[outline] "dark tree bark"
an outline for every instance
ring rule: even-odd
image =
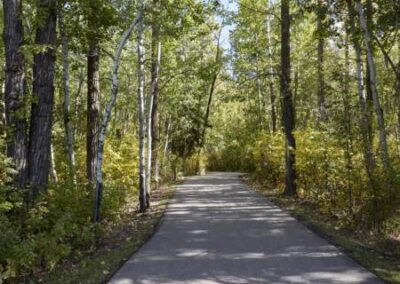
[[[152,34],[152,50],[151,79],[153,103],[151,112],[151,127],[152,145],[151,149],[152,153],[152,170],[155,183],[157,189],[159,186],[159,165],[158,152],[160,139],[159,130],[158,108],[159,86],[159,80],[161,53],[160,26],[158,20],[155,15],[153,19]],[[160,4],[160,0],[153,0],[153,4],[155,11],[158,15],[158,11]]]
[[[87,58],[87,144],[87,158],[86,162],[87,170],[87,178],[89,183],[93,183],[95,178],[96,157],[98,136],[100,124],[100,70],[99,72],[100,64],[100,50],[97,32],[97,19],[98,15],[96,15],[97,10],[95,6],[91,5],[89,13],[88,26],[92,30],[89,39],[89,50]]]
[[[285,157],[286,167],[285,188],[284,195],[295,196],[297,195],[296,184],[295,156],[296,142],[293,133],[295,126],[294,107],[292,97],[292,93],[290,85],[291,81],[290,75],[291,71],[290,52],[290,0],[282,0],[281,5],[281,89],[282,111],[282,119],[285,133],[286,141],[285,145],[286,149],[286,153]]]
[[[46,50],[35,55],[34,59],[33,74],[34,78],[33,85],[33,94],[34,98],[31,113],[29,152],[29,158],[28,162],[29,168],[29,180],[32,190],[33,198],[39,193],[47,190],[51,155],[51,142],[52,116],[54,96],[55,53],[54,48],[56,37],[56,0],[40,0],[38,3],[38,10],[45,15],[44,19],[39,25],[36,32],[36,44],[48,46]]]
[[[93,41],[90,46],[88,57],[87,66],[87,85],[88,89],[87,96],[87,177],[89,182],[93,182],[95,173],[96,155],[97,142],[99,127],[100,97],[99,70],[99,65],[100,61],[99,50],[98,42]]]
[[[5,51],[5,91],[4,95],[5,99],[5,112],[7,131],[7,156],[12,159],[14,167],[17,172],[14,178],[15,184],[19,187],[23,187],[27,180],[27,135],[26,130],[27,128],[26,121],[22,114],[21,110],[23,107],[23,101],[25,94],[24,82],[25,78],[24,68],[25,60],[24,56],[20,49],[23,44],[24,36],[21,18],[22,0],[3,0],[4,18],[4,31],[3,35]]]
[[[215,69],[211,82],[207,104],[206,111],[204,118],[203,126],[202,130],[201,139],[201,147],[203,147],[205,143],[205,141],[206,131],[209,126],[209,119],[213,97],[215,92],[215,87],[220,71],[220,66],[221,46],[220,48],[221,42],[220,43],[221,39],[222,28],[221,26],[218,36],[217,48],[215,58]]]
[[[395,95],[397,103],[397,126],[398,130],[396,131],[400,132],[400,80],[398,80],[395,86],[396,86],[395,88],[396,90]],[[400,57],[399,55],[397,65],[400,72]],[[398,54],[400,54],[400,45],[398,45]]]
[[[273,133],[276,133],[277,131],[277,123],[276,104],[276,100],[274,88],[274,84],[271,78],[271,82],[269,84],[270,93],[271,109],[271,124]]]
[[[277,129],[277,123],[276,104],[276,100],[274,84],[274,77],[271,76],[269,80],[270,104],[271,102],[271,128],[273,133],[276,133]],[[272,33],[271,28],[272,16],[269,12],[267,15],[267,29],[268,51],[268,57],[270,66],[269,69],[270,74],[274,74],[273,65],[272,43]],[[270,8],[270,4],[268,0],[268,9]]]

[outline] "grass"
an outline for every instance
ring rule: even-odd
[[[96,283],[106,283],[112,276],[125,262],[133,254],[149,239],[150,239],[157,229],[169,201],[173,196],[175,188],[172,186],[153,191],[152,198],[152,206],[150,210],[143,214],[135,212],[126,215],[123,220],[108,233],[100,242],[99,247],[93,254],[82,256],[79,261],[66,261],[53,270],[50,274],[40,281],[44,283],[64,283],[83,283],[87,284]]]
[[[384,248],[382,248],[382,243],[386,240],[375,241],[371,241],[371,238],[365,234],[363,235],[348,228],[343,228],[337,225],[337,221],[326,214],[320,212],[310,204],[294,198],[284,197],[278,193],[267,189],[250,178],[246,178],[245,182],[250,185],[253,189],[261,193],[274,203],[287,211],[294,217],[300,221],[313,231],[333,244],[337,246],[354,260],[385,281],[392,283],[400,284],[400,245],[398,242]]]

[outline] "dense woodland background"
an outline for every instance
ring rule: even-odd
[[[181,0],[123,0],[113,1],[91,0],[3,0],[1,28],[4,34],[1,45],[0,169],[0,281],[20,281],[33,278],[36,273],[51,270],[66,257],[95,251],[103,234],[129,210],[151,211],[151,191],[162,184],[177,178],[210,170],[248,172],[267,188],[312,204],[315,210],[338,220],[341,226],[368,237],[398,241],[400,236],[400,2],[396,0],[291,0],[237,0],[235,11],[227,11],[219,1]],[[222,42],[223,26],[231,27],[229,50]]]

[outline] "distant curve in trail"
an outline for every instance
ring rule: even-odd
[[[345,283],[384,283],[328,242],[311,231],[295,219],[260,195],[248,189],[235,173],[211,173],[205,176],[190,177],[178,188],[175,196],[168,208],[160,228],[151,240],[146,243],[136,254],[132,256],[114,276],[109,283],[114,284],[153,284],[188,283],[193,284],[236,283],[315,283],[322,284]]]

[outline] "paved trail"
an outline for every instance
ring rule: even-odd
[[[167,211],[162,224],[158,231],[121,269],[111,280],[111,284],[161,284],[178,283],[199,284],[230,283],[315,283],[320,284],[343,283],[383,283],[374,276],[342,253],[335,247],[309,230],[300,223],[256,193],[249,190],[240,180],[237,174],[221,173],[212,173],[205,176],[188,178],[184,184],[178,187],[176,194]]]

